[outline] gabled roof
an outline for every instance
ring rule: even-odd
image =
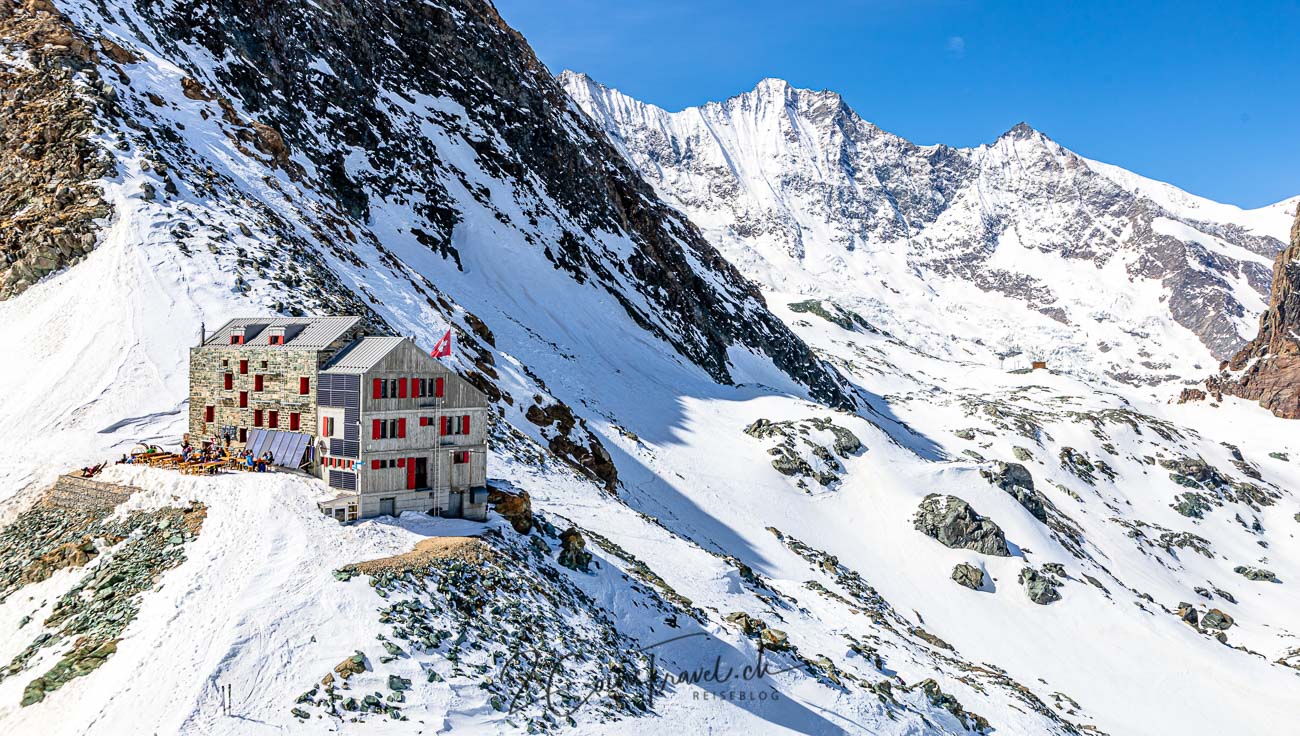
[[[383,337],[363,337],[353,342],[328,361],[322,369],[323,373],[365,374],[407,339],[403,337],[391,336]]]
[[[361,321],[360,317],[348,316],[329,316],[324,317],[276,318],[237,318],[229,321],[206,339],[203,346],[222,347],[234,347],[230,341],[232,335],[244,335],[243,347],[251,347],[293,350],[320,350],[328,347]],[[284,328],[285,342],[282,346],[267,344],[266,335],[271,328]]]

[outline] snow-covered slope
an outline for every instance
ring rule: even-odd
[[[992,303],[975,285],[920,334],[878,329],[927,312],[924,281],[856,288],[879,313],[850,313],[800,270],[765,301],[738,273],[757,261],[725,262],[688,220],[668,208],[567,101],[524,42],[482,2],[377,2],[187,5],[90,0],[62,3],[66,29],[96,54],[71,79],[101,99],[93,142],[111,158],[113,173],[93,180],[112,214],[97,222],[95,245],[0,304],[0,339],[12,350],[0,367],[0,487],[6,531],[41,531],[0,550],[0,725],[15,733],[494,732],[874,733],[1268,733],[1298,708],[1295,621],[1300,552],[1295,540],[1300,447],[1290,426],[1252,406],[1172,405],[1062,375],[1007,373],[948,344],[980,349],[961,321]],[[110,467],[106,479],[141,489],[113,518],[202,501],[207,517],[197,536],[177,538],[185,558],[131,598],[129,622],[96,620],[114,562],[141,539],[118,540],[96,559],[40,580],[20,574],[76,529],[24,509],[57,473],[120,453],[140,439],[174,443],[184,429],[187,351],[199,326],[239,313],[351,311],[427,345],[450,324],[458,331],[455,366],[489,392],[495,406],[489,472],[494,484],[530,494],[538,527],[523,535],[497,517],[481,528],[411,516],[340,526],[314,512],[322,484],[291,474],[187,478],[162,470]],[[481,531],[489,560],[440,562],[412,576],[336,579],[334,570],[436,538]],[[931,492],[960,497],[1003,534],[1006,556],[947,546],[915,528],[914,517]],[[30,685],[79,644],[50,608],[67,599],[97,636],[114,630],[116,652],[23,707]],[[544,678],[521,678],[509,654],[515,648],[564,654],[560,699],[612,681],[577,710],[545,700]],[[359,649],[369,664],[341,693],[360,701],[376,691],[392,715],[356,712],[329,700],[321,678]],[[681,681],[645,698],[649,650],[662,673],[733,671],[731,680]],[[595,560],[586,573],[558,565],[561,529],[578,528]],[[1018,580],[1027,566],[1057,587],[1061,599],[1041,606]],[[1035,488],[999,487],[997,460],[1022,462]],[[1235,619],[1226,631],[1188,624],[1175,613],[1184,601],[1200,621],[1215,608]],[[978,591],[951,580],[958,562],[984,573]],[[765,635],[772,671],[747,679]],[[1250,581],[1234,567],[1267,567],[1281,583]],[[52,47],[16,44],[8,52],[25,63]],[[507,685],[526,685],[523,705],[511,711]],[[1151,350],[1177,351],[1168,334],[1152,333]],[[230,685],[234,708],[222,712],[220,686]]]
[[[765,79],[750,93],[674,113],[632,99],[581,74],[566,72],[559,77],[577,104],[591,115],[665,197],[683,209],[744,272],[768,290],[816,295],[833,283],[837,298],[924,349],[995,364],[999,353],[1036,354],[1073,373],[1137,384],[1193,376],[1230,354],[1253,334],[1255,317],[1265,305],[1272,259],[1284,242],[1295,201],[1245,213],[1077,156],[1027,125],[1019,124],[993,143],[972,149],[914,145],[863,120],[834,92],[797,89],[778,79]]]

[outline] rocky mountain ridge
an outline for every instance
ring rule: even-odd
[[[843,284],[841,299],[896,326],[912,321],[910,332],[942,333],[939,339],[912,338],[918,347],[941,344],[952,332],[967,334],[959,356],[1039,352],[1078,372],[1136,384],[1195,374],[1195,365],[1230,355],[1246,341],[1251,319],[1263,306],[1272,260],[1283,244],[1283,215],[1278,207],[1248,212],[1210,202],[1077,155],[1022,122],[990,144],[968,149],[915,145],[864,120],[833,92],[796,89],[780,79],[765,79],[752,92],[674,113],[635,100],[584,75],[565,71],[559,78],[571,95],[667,199],[681,207],[730,258],[769,292],[813,293],[824,282]],[[941,311],[938,325],[926,319],[920,304],[976,302],[999,318],[983,319]],[[890,320],[904,300],[916,307]],[[989,300],[970,296],[970,286],[990,295]],[[967,323],[955,330],[949,323],[954,317]]]
[[[1279,254],[1275,263],[1269,307],[1260,318],[1258,335],[1239,352],[1221,365],[1221,373],[1207,381],[1210,390],[1218,396],[1225,393],[1256,401],[1279,417],[1300,419],[1300,211],[1292,230],[1290,245]]]

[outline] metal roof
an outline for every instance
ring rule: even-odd
[[[328,316],[324,317],[275,318],[256,317],[232,319],[205,339],[204,346],[223,347],[241,347],[230,343],[231,336],[241,334],[245,336],[243,347],[251,347],[275,349],[321,350],[328,347],[362,320],[357,316]],[[282,346],[269,344],[265,338],[270,328],[284,328],[285,342]]]
[[[342,350],[325,365],[321,372],[330,373],[364,374],[407,339],[396,335],[387,337],[366,337],[358,339]]]

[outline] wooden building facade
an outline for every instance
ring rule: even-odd
[[[365,337],[341,352],[320,371],[318,453],[321,458],[322,477],[339,495],[321,506],[328,513],[342,519],[398,514],[407,510],[479,520],[486,520],[486,444],[489,403],[480,391],[407,339],[398,337]]]

